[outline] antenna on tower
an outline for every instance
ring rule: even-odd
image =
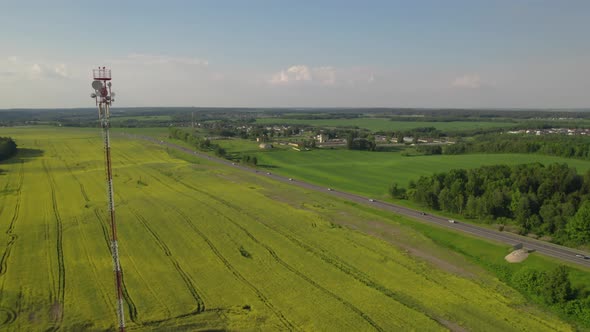
[[[125,325],[123,301],[122,274],[119,258],[116,227],[115,216],[114,194],[112,174],[111,152],[109,127],[110,129],[110,106],[114,101],[115,93],[111,91],[111,70],[104,67],[100,67],[93,70],[93,76],[94,80],[91,85],[94,91],[90,96],[95,99],[98,111],[98,117],[101,125],[104,143],[105,165],[107,187],[108,205],[108,209],[110,218],[111,234],[111,251],[114,267],[117,297],[117,311],[119,327],[119,331],[125,332]]]

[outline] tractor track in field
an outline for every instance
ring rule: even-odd
[[[139,278],[144,281],[153,297],[158,300],[165,309],[169,317],[162,319],[144,321],[139,319],[138,310],[128,291],[128,289],[125,283],[123,268],[122,270],[123,297],[127,303],[130,317],[130,320],[138,326],[158,326],[158,325],[169,321],[183,318],[193,316],[202,312],[217,311],[221,309],[208,309],[202,310],[198,308],[187,313],[183,313],[175,316],[171,316],[171,312],[164,302],[162,302],[150,286],[148,281],[147,281],[138,273]],[[97,207],[94,211],[96,216],[100,223],[105,241],[105,244],[110,252],[110,239],[107,227],[103,221],[104,219]],[[128,257],[133,265],[135,265],[132,258]]]
[[[93,273],[93,277],[95,280],[95,284],[99,284],[99,291],[103,300],[106,304],[112,311],[116,311],[114,303],[109,301],[105,291],[100,280],[97,276],[98,276],[98,270],[86,245],[84,245],[84,252],[88,261],[90,266]],[[80,222],[78,218],[74,216],[74,220],[76,221],[78,231],[83,241],[81,242],[84,244],[89,243],[90,241],[83,230]]]
[[[257,217],[222,199],[218,199],[224,204],[245,215],[261,224],[267,228],[279,234],[287,239],[307,252],[313,255],[347,275],[368,287],[395,301],[408,309],[420,312],[434,322],[440,324],[439,320],[427,313],[426,309],[422,307],[419,303],[408,297],[397,293],[383,285],[377,282],[365,273],[336,257],[331,256],[316,248],[279,229],[268,224]],[[370,251],[372,249],[355,242],[355,245],[361,246]],[[407,270],[412,270],[403,265]],[[445,289],[447,288],[442,284]],[[441,284],[436,282],[434,283]]]
[[[401,295],[371,279],[368,275],[345,262],[326,254],[286,233],[281,231],[276,228],[271,226],[254,216],[233,204],[214,195],[208,193],[183,182],[176,181],[191,190],[195,191],[206,196],[243,214],[256,221],[272,231],[276,232],[304,250],[319,258],[330,265],[370,288],[390,298],[408,309],[421,312],[429,319],[442,326],[438,319],[426,313],[421,306],[413,300]],[[244,232],[249,237],[255,242],[264,247],[277,262],[321,290],[330,294],[338,300],[344,305],[365,319],[371,319],[365,313],[348,302],[351,306],[346,305],[343,301],[347,301],[334,294],[312,280],[280,259],[272,249],[266,245],[261,243],[249,232],[243,227],[216,209],[212,208],[218,213]],[[160,181],[163,184],[172,190],[191,198],[191,196],[187,194],[174,189],[174,188]],[[366,321],[375,328],[379,330],[381,328],[372,324],[372,321]],[[338,298],[342,299],[341,302]]]
[[[86,203],[90,202],[90,200],[88,196],[84,186],[78,178],[74,173],[69,165],[66,160],[61,157],[59,159],[63,162],[69,173],[74,180],[79,184],[80,190],[81,193]],[[73,154],[71,155],[76,155],[76,152],[66,143],[62,144]],[[52,148],[57,154],[57,151],[52,144]]]
[[[283,324],[289,331],[293,331],[298,330],[296,326],[285,317],[283,313],[274,307],[274,306],[264,294],[250,282],[234,267],[229,262],[219,251],[211,241],[197,228],[192,220],[181,211],[171,206],[169,207],[178,214],[189,226],[209,247],[216,256],[222,263],[236,278],[247,286],[256,294],[259,299]],[[170,320],[184,318],[196,315],[201,312],[193,311],[169,318],[165,319],[148,321],[139,324],[143,326],[152,326],[160,324]],[[147,174],[164,186],[174,191],[177,191],[155,176],[149,173]],[[204,311],[218,311],[223,309],[208,309]],[[134,211],[131,212],[135,215]]]
[[[5,275],[7,268],[7,261],[10,255],[12,248],[17,237],[12,231],[18,218],[20,210],[20,206],[22,186],[24,182],[24,162],[22,159],[19,174],[18,186],[16,190],[17,194],[17,201],[15,205],[14,213],[6,233],[10,238],[0,262],[0,276]],[[14,309],[6,307],[0,307],[0,312],[3,312],[6,317],[3,321],[0,321],[0,327],[5,327],[13,323],[16,319],[18,315]],[[0,300],[3,294],[5,279],[3,279],[0,289]],[[20,313],[20,307],[18,311]]]
[[[22,188],[24,181],[24,162],[25,161],[21,160],[21,165],[20,169],[19,174],[18,186],[16,190],[17,196],[13,215],[7,229],[5,233],[9,239],[6,245],[5,250],[0,260],[0,276],[4,275],[6,272],[9,258],[14,244],[18,237],[17,235],[13,233],[14,228],[19,216],[22,196]]]
[[[136,324],[140,325],[142,324],[138,317],[138,312],[137,307],[134,302],[129,293],[125,281],[123,268],[121,266],[121,280],[123,288],[123,296],[128,308],[130,320]],[[104,221],[105,220],[101,214],[98,208],[94,208],[94,212],[98,220],[101,227],[106,246],[111,256],[112,255],[109,232],[107,226]]]
[[[4,320],[0,322],[0,328],[5,327],[11,324],[16,320],[17,316],[16,312],[12,309],[10,308],[0,307],[0,312],[4,313],[5,317],[6,316]]]
[[[52,295],[55,297],[52,301],[52,311],[54,311],[54,317],[56,321],[55,325],[47,331],[56,331],[60,328],[63,321],[64,313],[66,274],[63,249],[63,226],[58,207],[55,186],[56,188],[55,180],[48,167],[45,159],[42,163],[50,185],[50,189],[53,211],[56,222],[56,247],[58,267],[58,273],[57,294]]]
[[[244,211],[240,208],[229,202],[178,180],[174,179],[175,181],[189,189],[202,194],[241,213],[245,214],[265,227],[279,234],[301,248],[349,276],[357,281],[391,299],[410,310],[422,312],[427,318],[438,325],[445,326],[440,320],[423,310],[421,305],[414,300],[396,292],[375,281],[363,272],[343,261],[339,259],[326,254],[316,248],[305,243],[288,234],[273,227],[256,217]],[[328,290],[284,261],[267,245],[262,243],[243,227],[233,220],[216,209],[212,208],[214,210],[244,232],[248,237],[266,249],[275,261],[313,286],[332,297],[349,309],[356,313],[375,329],[380,331],[384,330],[366,314],[349,302]],[[192,198],[189,194],[178,190],[154,176],[150,174],[154,179],[171,190],[181,194],[187,197]],[[178,209],[176,213],[183,214]],[[164,175],[169,175],[159,172]]]
[[[281,231],[277,228],[270,225],[263,221],[258,217],[223,199],[200,190],[188,184],[182,183],[185,187],[209,196],[211,198],[245,215],[271,230],[284,237],[296,245],[347,275],[368,287],[395,301],[408,309],[422,313],[429,319],[438,324],[446,326],[440,323],[439,319],[427,313],[425,309],[418,303],[412,299],[397,293],[383,285],[375,281],[365,273],[345,262],[335,257],[325,254],[323,251],[301,241],[286,232]],[[369,247],[365,249],[371,250]]]
[[[251,239],[256,243],[265,248],[277,263],[296,275],[317,289],[323,292],[333,298],[358,315],[370,325],[378,331],[385,331],[381,327],[366,314],[359,309],[353,304],[322,286],[281,259],[271,247],[261,242],[243,227],[233,220],[216,209],[209,206],[208,207],[227,220],[246,234]],[[212,199],[233,209],[236,209],[224,201],[210,194],[179,181],[176,182],[192,190],[200,193]],[[176,208],[170,207],[182,216],[189,225],[194,230],[207,242],[208,241],[189,218]],[[154,176],[152,177],[171,190],[191,198],[191,196],[175,189]],[[251,283],[247,282],[251,287],[255,287]]]
[[[196,301],[197,305],[195,309],[190,312],[195,315],[204,311],[206,307],[204,302],[195,285],[193,280],[187,272],[183,269],[178,261],[172,253],[168,246],[160,237],[149,225],[146,219],[142,216],[136,211],[130,208],[130,211],[135,217],[152,236],[158,245],[162,250],[170,261],[173,266],[182,279],[194,300]]]
[[[378,331],[384,331],[384,329],[380,326],[367,314],[361,310],[352,303],[327,289],[309,277],[293,267],[279,257],[271,247],[261,242],[246,229],[238,223],[220,211],[210,206],[207,207],[214,210],[220,215],[242,231],[253,241],[267,250],[267,251],[275,261],[286,269],[305,281],[312,286],[341,303],[345,307],[354,312],[375,329]],[[200,190],[182,182],[178,182],[186,187],[210,198],[241,213],[244,211],[219,198],[204,191]]]
[[[205,241],[212,251],[230,272],[240,281],[249,287],[254,292],[267,308],[272,311],[288,330],[292,331],[297,330],[296,326],[286,318],[282,312],[276,308],[274,306],[264,294],[253,284],[249,281],[225,258],[208,238],[198,228],[190,218],[177,208],[170,206],[169,208],[176,212],[189,226],[195,233]]]
[[[261,242],[248,231],[246,229],[230,218],[224,215],[225,218],[241,230],[253,241],[266,249],[276,262],[314,287],[323,292],[330,297],[332,297],[350,310],[354,312],[366,321],[370,325],[378,331],[384,331],[384,329],[378,325],[375,321],[370,318],[370,316],[362,311],[352,303],[346,300],[340,296],[330,291],[306,275],[293,267],[279,257],[271,247]]]
[[[234,276],[238,280],[244,284],[254,292],[262,303],[279,319],[288,330],[293,331],[298,329],[294,324],[287,319],[281,311],[274,307],[274,306],[266,296],[253,284],[244,277],[221,253],[202,231],[201,232],[191,219],[179,209],[173,206],[169,206],[167,207],[176,212],[199,237],[203,240],[222,263]],[[148,173],[151,177],[164,186],[171,190],[181,194],[190,198],[193,198],[189,195],[177,190],[154,175]]]
[[[86,203],[90,202],[90,200],[88,196],[84,186],[80,180],[78,178],[73,172],[68,164],[64,160],[64,163],[68,171],[71,176],[79,185],[81,194],[83,197]]]
[[[6,183],[4,186],[4,187],[0,193],[8,193],[9,191],[10,183],[11,185],[10,181],[6,181]],[[3,204],[1,205],[0,206],[0,216],[1,216],[4,210],[7,205],[8,204]],[[8,196],[9,195],[3,195],[0,197],[4,198]],[[21,166],[24,164],[22,160],[21,161]]]
[[[450,289],[445,283],[435,278],[429,276],[425,273],[420,273],[423,271],[416,269],[409,265],[396,261],[396,263],[405,269],[414,273],[418,274],[426,280],[448,291],[454,295],[460,298],[464,301],[469,302],[469,297],[465,296],[463,292],[455,292]],[[362,247],[371,252],[376,252],[374,249],[364,244],[355,241],[355,245]],[[423,311],[427,310],[420,307],[416,308]],[[389,256],[388,259],[393,259]]]
[[[115,150],[116,152],[114,153],[116,153],[113,157],[114,160],[118,160],[122,165],[126,165],[128,164],[132,165],[137,164],[137,162],[130,158],[127,153],[125,153],[119,150]],[[124,161],[121,160],[123,159]]]

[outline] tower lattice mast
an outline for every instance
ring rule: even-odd
[[[119,259],[116,224],[115,213],[114,194],[112,174],[111,151],[109,127],[110,129],[110,107],[114,100],[115,93],[111,91],[111,70],[104,67],[100,67],[93,70],[93,77],[92,88],[96,91],[90,95],[95,99],[98,110],[98,116],[102,131],[104,144],[105,166],[107,187],[108,205],[111,233],[111,251],[113,262],[117,296],[117,311],[119,331],[124,332],[125,328],[122,280],[122,273]]]

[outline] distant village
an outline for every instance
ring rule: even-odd
[[[301,151],[313,148],[326,148],[347,146],[350,129],[333,129],[311,128],[303,126],[283,125],[276,125],[258,126],[249,124],[236,126],[228,124],[224,128],[239,137],[254,139],[259,143],[259,149],[270,149],[277,145],[290,146],[295,150]],[[355,143],[359,140],[371,141],[374,145],[384,146],[405,145],[442,145],[456,143],[447,137],[428,137],[429,133],[417,133],[413,136],[411,131],[404,132],[387,132],[373,133],[363,132],[360,136],[353,138]],[[578,128],[547,128],[545,129],[526,129],[505,131],[506,134],[536,135],[567,135],[571,136],[578,135],[590,136],[590,129]],[[209,137],[209,139],[222,139],[230,137],[222,134],[215,137]],[[204,123],[197,123],[197,127],[205,127]]]
[[[275,125],[262,128],[264,133],[256,136],[256,141],[260,143],[259,148],[266,149],[274,148],[272,144],[287,145],[291,146],[296,150],[307,149],[311,147],[316,148],[345,146],[348,138],[342,137],[343,132],[339,135],[331,131],[328,133],[321,129],[298,128],[294,131],[292,126],[286,125]],[[429,144],[447,144],[452,143],[445,137],[433,138],[425,137],[403,136],[399,137],[392,133],[389,135],[384,135],[374,134],[369,135],[375,144],[384,145],[400,145]],[[257,129],[254,126],[237,126],[235,130],[244,130],[247,132]],[[353,140],[358,140],[367,139],[367,137],[358,137]]]
[[[551,128],[547,129],[526,129],[511,131],[506,132],[509,134],[518,134],[543,135],[554,135],[556,134],[573,136],[576,135],[590,135],[590,129],[582,128],[568,129],[570,128]]]

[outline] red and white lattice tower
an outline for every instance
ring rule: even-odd
[[[90,96],[95,99],[98,110],[98,115],[102,130],[104,143],[105,166],[107,186],[108,208],[110,219],[111,235],[111,250],[114,267],[117,297],[117,310],[119,331],[125,331],[124,307],[123,302],[122,273],[119,258],[115,215],[114,192],[113,186],[110,139],[109,129],[110,127],[110,107],[114,100],[115,93],[111,91],[111,70],[104,67],[100,67],[93,70],[93,78],[92,87],[95,91]]]

